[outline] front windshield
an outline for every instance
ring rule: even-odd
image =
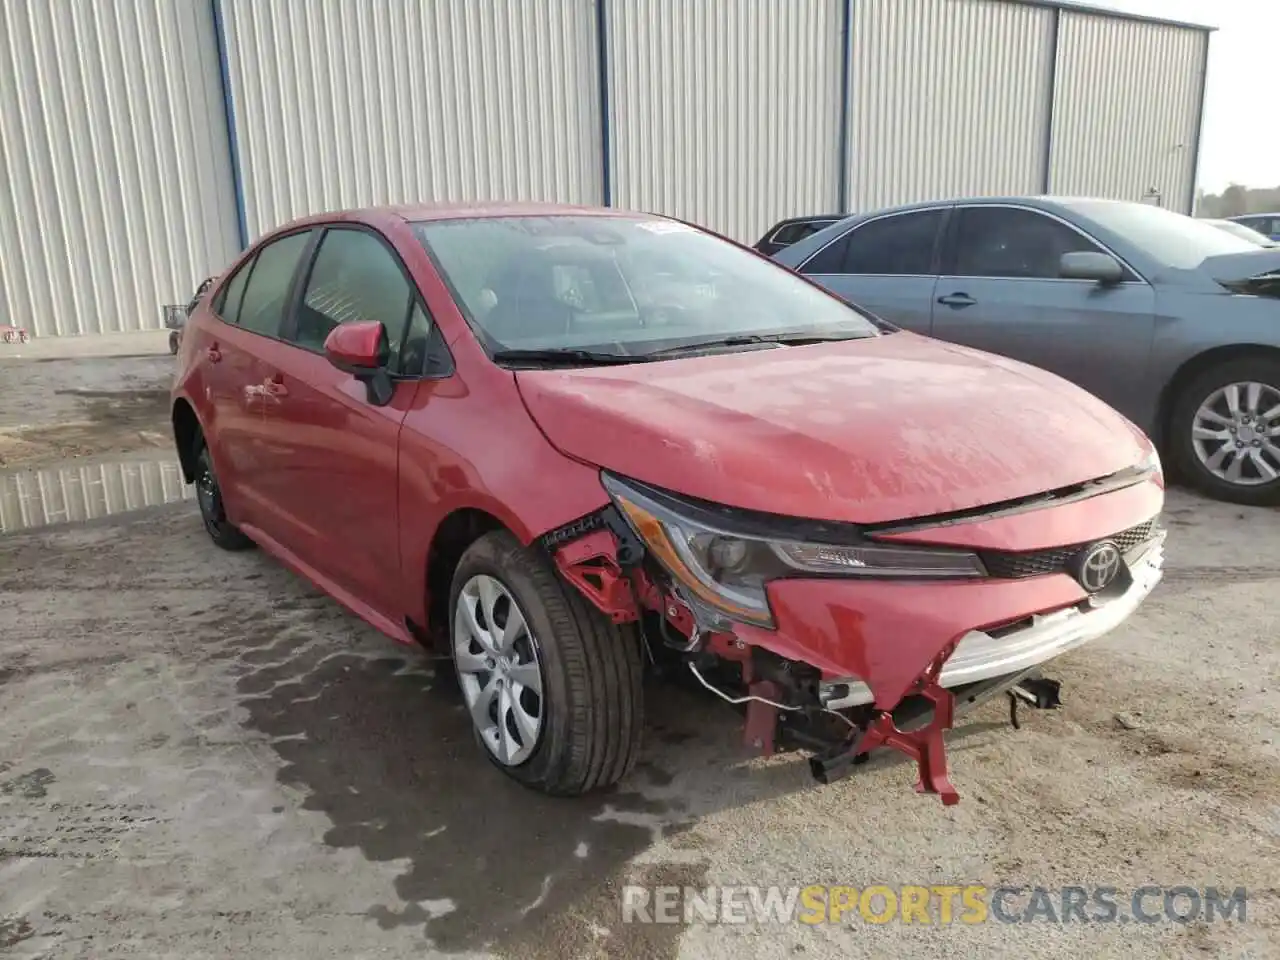
[[[788,334],[839,337],[875,337],[878,328],[865,316],[783,268],[699,230],[668,220],[574,215],[492,217],[420,222],[413,229],[437,264],[465,313],[492,350],[580,350],[628,357],[729,338]]]
[[[1257,244],[1200,220],[1153,205],[1128,202],[1089,200],[1070,202],[1070,207],[1131,242],[1157,261],[1176,269],[1195,269],[1208,257],[1217,255],[1258,252]]]

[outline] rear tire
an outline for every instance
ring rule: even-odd
[[[1221,363],[1196,376],[1175,401],[1170,421],[1169,454],[1179,476],[1202,492],[1216,499],[1246,505],[1268,505],[1280,503],[1280,361],[1266,357],[1247,357]]]
[[[210,537],[217,546],[229,551],[241,551],[254,547],[253,542],[236,527],[227,520],[220,489],[208,446],[200,440],[200,447],[195,466],[195,479],[197,490],[197,499],[203,523]]]
[[[495,531],[480,538],[466,550],[454,575],[450,601],[450,648],[476,735],[491,762],[520,783],[552,795],[575,796],[617,783],[634,767],[643,735],[643,662],[639,635],[632,626],[616,626],[562,579],[544,556],[523,546],[507,531]],[[506,745],[501,741],[503,730],[512,735]],[[519,718],[512,706],[522,704]],[[536,681],[539,694],[529,695]],[[503,682],[509,698],[502,699]],[[536,713],[536,731],[530,721]]]

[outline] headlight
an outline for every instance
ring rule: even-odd
[[[1163,479],[1162,463],[1158,452],[1153,445],[1148,453],[1138,465],[1138,469],[1141,473],[1153,475],[1158,479]]]
[[[972,578],[986,575],[979,557],[969,552],[867,544],[848,545],[802,542],[754,530],[734,529],[735,525],[694,506],[643,491],[615,477],[603,473],[602,482],[623,516],[654,557],[693,597],[728,618],[762,626],[774,625],[766,593],[768,581],[790,576],[818,576],[904,578]]]

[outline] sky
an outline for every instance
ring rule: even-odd
[[[1093,5],[1218,27],[1210,41],[1206,99],[1198,184],[1207,193],[1218,193],[1232,182],[1251,187],[1280,187],[1280,124],[1276,120],[1276,92],[1280,87],[1280,0],[1099,0]]]

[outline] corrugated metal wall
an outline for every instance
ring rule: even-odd
[[[1205,44],[1203,31],[998,0],[268,0],[0,0],[0,321],[22,324],[39,336],[159,327],[161,304],[185,301],[198,281],[221,268],[238,250],[241,217],[249,240],[296,215],[371,203],[483,199],[551,200],[648,210],[689,219],[750,243],[781,217],[952,196],[1041,192],[1074,193],[1141,199],[1154,187],[1168,206],[1184,210],[1192,194]]]
[[[853,5],[848,192],[850,208],[855,211],[929,199],[998,194],[1036,193],[1041,191],[1045,159],[1054,10],[993,0],[859,0]]]
[[[667,214],[696,222],[750,243],[781,217],[834,210],[838,202],[842,0],[608,0],[607,9],[613,205]]]
[[[299,215],[368,204],[477,199],[537,200],[597,204],[602,201],[598,66],[594,3],[589,0],[409,0],[393,3],[350,0],[223,0],[249,238]]]
[[[60,468],[0,475],[0,534],[67,522],[80,522],[114,514],[195,498],[195,487],[184,484],[179,463],[134,461]]]
[[[1051,189],[1053,193],[1141,200],[1151,187],[1160,192],[1164,206],[1189,213],[1194,173],[1199,102],[1206,50],[1204,33],[1178,27],[1063,11],[1061,20],[1053,130]]]
[[[89,3],[72,0],[0,0],[0,285],[0,323],[20,324],[38,336],[160,328],[160,304],[186,301],[200,281],[236,251],[235,211],[212,20],[208,0],[138,0],[126,3]]]

